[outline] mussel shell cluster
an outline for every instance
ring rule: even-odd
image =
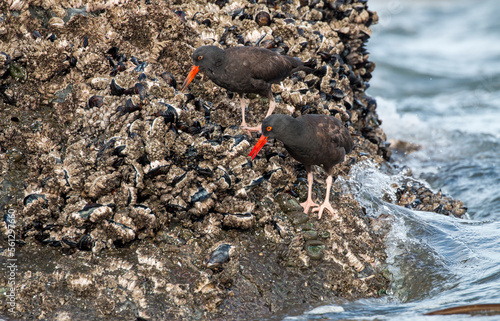
[[[463,202],[445,195],[440,190],[436,193],[422,183],[413,179],[408,179],[398,188],[396,193],[397,201],[396,199],[397,204],[412,209],[422,211],[433,212],[449,216],[462,217],[467,211],[467,207],[465,207]]]

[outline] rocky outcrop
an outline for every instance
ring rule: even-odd
[[[201,45],[216,44],[222,47],[242,45],[262,46],[307,61],[317,69],[312,75],[300,72],[273,88],[277,105],[276,113],[300,114],[315,113],[332,115],[340,119],[354,136],[356,148],[336,170],[336,175],[347,175],[352,164],[365,160],[381,162],[391,157],[376,111],[376,102],[364,93],[374,67],[364,46],[370,35],[370,25],[377,22],[377,14],[368,10],[366,1],[269,1],[265,3],[216,1],[136,1],[104,3],[73,1],[42,1],[2,1],[0,20],[0,71],[2,75],[0,91],[0,165],[2,170],[0,204],[6,215],[1,225],[3,241],[15,231],[15,256],[6,241],[1,256],[19,260],[14,282],[15,306],[2,305],[3,315],[16,318],[69,319],[210,320],[257,318],[297,311],[338,298],[377,297],[387,288],[388,279],[383,276],[384,251],[383,234],[375,232],[360,205],[349,195],[342,195],[335,186],[332,201],[337,206],[341,219],[334,222],[328,214],[321,219],[302,213],[298,202],[306,199],[305,168],[290,158],[279,141],[261,152],[261,157],[252,162],[247,155],[254,140],[239,129],[239,103],[232,94],[205,79],[192,82],[189,93],[179,93],[177,84],[188,74],[193,50]],[[251,125],[261,122],[268,105],[261,97],[251,95],[246,120]],[[0,288],[10,292],[8,280],[1,277]],[[314,177],[324,181],[326,175],[319,169]],[[321,199],[325,191],[318,187],[314,192]]]

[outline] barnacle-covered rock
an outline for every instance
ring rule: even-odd
[[[81,226],[87,222],[98,223],[107,219],[111,218],[113,215],[113,211],[111,207],[99,204],[88,204],[80,210],[70,215],[70,220],[74,222],[76,226]]]
[[[254,215],[250,214],[226,214],[223,221],[223,226],[230,228],[237,228],[245,230],[254,227],[256,222]]]
[[[445,195],[440,191],[437,193],[432,192],[430,188],[415,180],[408,180],[399,187],[396,193],[397,198],[396,203],[399,205],[416,210],[433,212],[449,216],[452,215],[456,217],[461,217],[465,214],[467,210],[462,201],[451,198]]]
[[[47,203],[47,200],[44,194],[30,194],[26,196],[23,201],[24,206],[34,206],[34,204],[41,203]]]
[[[178,92],[176,83],[190,71],[192,50],[203,45],[216,45],[224,48],[244,45],[259,46],[299,58],[315,71],[308,74],[301,71],[273,87],[277,112],[299,116],[307,113],[330,114],[342,120],[351,133],[356,133],[356,149],[334,174],[346,176],[352,163],[371,157],[379,162],[391,156],[376,113],[376,102],[364,93],[374,68],[364,45],[370,34],[369,26],[379,20],[364,1],[173,1],[40,1],[0,1],[0,116],[0,185],[0,208],[7,204],[18,212],[3,219],[1,227],[3,237],[15,219],[17,244],[25,244],[21,255],[36,253],[37,260],[24,260],[16,280],[17,311],[6,316],[13,319],[30,319],[34,311],[48,319],[77,319],[79,311],[89,311],[88,318],[176,320],[201,319],[264,319],[292,307],[318,305],[317,298],[331,301],[338,295],[372,297],[388,285],[379,268],[385,257],[380,235],[372,232],[358,203],[350,197],[333,192],[342,220],[335,223],[302,213],[306,172],[302,166],[290,158],[280,142],[271,142],[253,162],[247,155],[255,139],[239,128],[241,109],[235,93],[229,92],[206,79],[195,78],[188,92]],[[427,191],[401,186],[400,204],[415,207],[420,199],[425,206],[443,212],[461,205],[446,202],[440,207],[441,198],[428,195]],[[259,125],[269,105],[266,97],[249,96],[246,123]],[[369,285],[358,279],[359,270],[371,280]],[[8,193],[2,193],[8,181],[15,185]],[[320,199],[325,193],[319,187],[312,192]],[[315,178],[324,179],[324,172],[316,171]],[[0,288],[7,288],[5,278],[0,278]]]

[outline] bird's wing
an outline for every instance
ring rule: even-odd
[[[345,154],[348,154],[352,150],[353,146],[353,141],[347,129],[343,125],[340,121],[333,117],[332,117],[335,121],[329,122],[330,139],[337,145],[335,146],[343,147],[345,151]]]
[[[301,61],[292,57],[284,56],[278,54],[272,51],[256,47],[235,47],[226,50],[240,51],[237,61],[230,61],[227,67],[232,68],[243,65],[248,72],[248,75],[252,78],[262,80],[266,82],[278,82],[287,77],[291,70],[302,65]]]
[[[317,140],[321,142],[325,146],[340,147],[345,148],[345,154],[347,154],[351,151],[353,147],[353,143],[352,138],[347,130],[339,120],[334,117],[327,117],[328,121],[324,121],[325,119],[324,117],[316,115],[305,115],[301,117],[306,117],[311,118],[310,125],[314,127],[316,131]],[[332,151],[330,152],[336,153]]]

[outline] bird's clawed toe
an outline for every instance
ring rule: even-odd
[[[244,130],[248,132],[255,132],[260,133],[261,131],[261,126],[249,127],[245,125],[247,124],[243,125],[242,123],[241,128]]]
[[[341,219],[340,218],[338,211],[333,209],[333,208],[329,202],[324,202],[321,206],[313,209],[312,208],[312,212],[318,212],[318,219],[321,219],[323,212],[325,209],[329,211],[332,215],[332,218],[337,220]]]
[[[259,127],[248,127],[246,124],[242,125],[244,124],[240,125],[240,128],[245,131],[249,138],[252,138],[252,132],[261,133],[261,129],[259,125]]]
[[[318,204],[313,202],[313,201],[309,199],[305,202],[300,204],[303,208],[304,209],[304,213],[308,214],[310,208],[314,207],[318,207],[320,205]]]

